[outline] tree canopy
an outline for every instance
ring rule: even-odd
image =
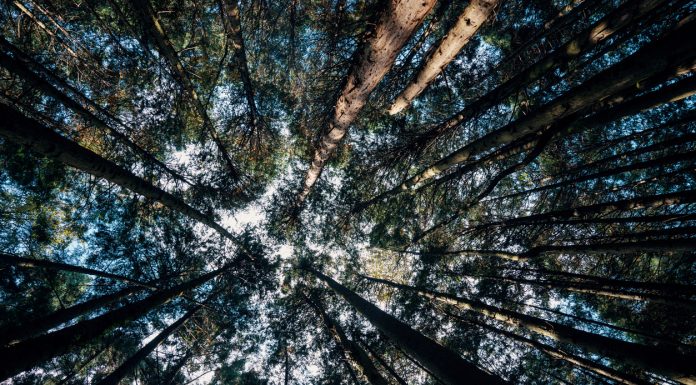
[[[696,384],[696,3],[691,0],[283,0],[59,0],[7,0],[0,3],[0,380],[10,384],[458,385],[463,384]]]

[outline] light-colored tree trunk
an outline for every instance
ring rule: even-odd
[[[414,78],[396,98],[388,110],[389,114],[394,115],[406,109],[416,97],[422,93],[436,78],[457,55],[485,22],[489,19],[500,0],[472,0],[458,18],[455,24],[428,57]]]
[[[399,184],[398,189],[410,190],[424,181],[440,175],[451,168],[469,160],[474,156],[499,146],[509,143],[550,126],[558,120],[582,111],[594,105],[597,101],[639,85],[641,81],[657,74],[671,72],[680,73],[693,67],[696,54],[696,41],[690,38],[696,34],[696,20],[687,20],[664,37],[647,45],[628,58],[601,72],[585,82],[537,109],[537,110],[503,127],[493,131],[471,142],[436,162]]]
[[[370,94],[392,66],[399,51],[435,4],[436,0],[389,0],[374,30],[362,45],[355,58],[355,64],[348,75],[340,95],[337,100],[334,109],[334,113],[318,144],[297,200],[298,205],[302,204],[310,193],[313,187],[320,176],[325,163],[331,156],[366,103]]]

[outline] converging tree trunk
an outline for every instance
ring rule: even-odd
[[[507,143],[547,127],[556,121],[586,109],[602,99],[630,88],[653,75],[671,72],[682,73],[684,69],[691,68],[693,60],[696,55],[696,42],[689,38],[696,32],[696,20],[687,20],[660,39],[646,45],[636,53],[591,78],[585,82],[537,109],[533,112],[520,118],[469,143],[427,167],[412,177],[405,180],[397,186],[398,189],[410,190],[422,182],[435,177],[455,166],[467,161],[473,156]]]
[[[239,245],[241,244],[234,235],[217,223],[209,216],[195,209],[176,197],[153,185],[125,169],[53,131],[37,121],[26,117],[9,106],[0,103],[0,115],[6,118],[0,122],[0,135],[8,140],[24,146],[40,154],[57,160],[67,165],[108,181],[148,198],[159,202],[173,210],[181,213],[215,230],[224,237]]]
[[[568,353],[560,349],[508,331],[487,324],[473,319],[466,319],[446,311],[446,314],[460,321],[471,324],[509,338],[519,343],[535,348],[553,358],[565,361],[571,364],[588,370],[601,376],[619,383],[629,385],[648,385],[652,383],[620,371],[611,368],[591,360]]]
[[[389,383],[380,373],[374,365],[365,351],[356,343],[348,338],[342,327],[327,314],[322,305],[317,298],[311,298],[307,295],[304,295],[304,299],[309,305],[313,307],[321,319],[337,345],[344,351],[347,357],[349,357],[358,368],[360,373],[367,378],[368,382],[373,385],[388,385]]]
[[[458,385],[464,383],[479,384],[506,384],[503,380],[480,369],[474,365],[466,361],[453,351],[441,345],[388,314],[329,277],[317,271],[311,271],[316,277],[322,280],[337,293],[347,301],[373,325],[430,371],[438,378],[449,385]]]
[[[0,380],[4,380],[19,373],[30,369],[47,360],[90,342],[99,337],[109,330],[144,315],[156,307],[165,303],[209,281],[222,273],[227,267],[223,267],[181,284],[155,292],[144,299],[127,305],[94,318],[80,322],[74,325],[0,349],[0,362],[4,362],[0,369]]]
[[[202,306],[198,305],[156,335],[152,340],[147,343],[134,354],[130,357],[115,370],[106,377],[97,383],[99,385],[117,385],[130,373],[158,346],[173,333],[185,324]]]
[[[486,304],[475,300],[471,300],[445,293],[431,291],[378,278],[366,277],[369,281],[383,284],[396,288],[415,292],[425,297],[447,304],[453,305],[463,310],[470,310],[511,325],[524,328],[557,341],[582,347],[589,352],[609,357],[615,360],[639,367],[644,370],[649,372],[653,371],[667,376],[675,380],[690,384],[696,384],[696,368],[692,365],[696,357],[662,347],[645,345],[612,338],[577,329],[558,323]]]
[[[374,30],[366,41],[362,43],[355,57],[355,64],[351,69],[347,77],[341,93],[336,102],[334,109],[334,115],[325,129],[315,151],[312,161],[305,177],[303,186],[298,196],[298,205],[301,205],[310,193],[314,185],[320,176],[325,163],[331,156],[347,132],[349,127],[362,109],[371,93],[391,67],[399,51],[435,4],[436,0],[389,0]]]
[[[134,286],[123,289],[111,294],[103,295],[63,309],[58,310],[45,316],[21,322],[20,324],[12,324],[0,329],[0,346],[4,347],[18,342],[25,339],[45,332],[78,317],[89,313],[120,300],[144,288]]]
[[[492,14],[500,0],[472,0],[464,10],[448,33],[432,51],[414,78],[394,101],[388,111],[392,115],[399,113],[408,107],[414,99],[424,91],[456,56]]]
[[[135,0],[133,5],[146,33],[151,37],[160,52],[167,62],[174,77],[179,81],[181,85],[188,94],[195,110],[202,122],[204,128],[211,137],[224,161],[228,169],[229,175],[237,180],[240,176],[236,167],[224,144],[208,114],[202,100],[199,97],[194,85],[191,80],[176,51],[166,34],[151,6],[149,0]]]

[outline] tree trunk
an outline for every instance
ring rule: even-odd
[[[45,316],[31,320],[25,321],[18,325],[13,324],[0,329],[0,348],[17,343],[22,340],[45,332],[73,319],[101,308],[128,296],[142,289],[141,287],[128,287],[117,292],[97,297],[75,305],[54,312]]]
[[[118,385],[122,379],[133,371],[140,363],[144,359],[161,343],[173,333],[187,322],[201,307],[199,304],[176,321],[167,327],[130,357],[115,370],[99,382],[98,385]]]
[[[508,143],[549,126],[558,120],[587,109],[600,100],[633,87],[651,76],[672,71],[676,73],[682,72],[682,68],[691,68],[696,51],[696,42],[689,38],[696,33],[696,21],[688,20],[663,37],[647,45],[629,57],[594,76],[587,81],[539,108],[535,111],[501,128],[491,132],[471,142],[429,166],[414,176],[404,181],[399,185],[399,189],[408,190],[415,187],[422,182],[437,176],[452,167],[467,161],[473,156],[489,149]]]
[[[146,298],[96,317],[50,333],[23,341],[12,346],[0,349],[0,361],[3,365],[0,369],[0,381],[32,368],[51,358],[65,353],[75,348],[83,345],[101,336],[109,330],[142,316],[158,306],[197,287],[222,273],[227,267],[204,274],[196,278],[170,288],[155,292]]]
[[[136,280],[130,278],[122,275],[114,274],[97,270],[74,265],[33,258],[22,257],[4,253],[0,253],[0,263],[26,268],[44,268],[54,270],[65,271],[101,277],[115,280],[135,285],[152,289],[156,289],[156,286]]]
[[[404,379],[375,351],[363,340],[359,340],[359,343],[364,346],[373,357],[379,362],[381,366],[385,368],[400,385],[408,385]]]
[[[0,52],[0,65],[24,80],[30,85],[38,88],[48,95],[63,103],[67,107],[87,121],[109,132],[112,136],[134,152],[149,161],[174,178],[187,184],[193,186],[194,184],[159,160],[153,155],[130,140],[127,136],[111,126],[96,115],[98,113],[117,123],[121,126],[130,130],[120,119],[114,117],[103,108],[85,96],[81,92],[53,74],[42,65],[38,63],[15,47],[0,36],[0,47],[12,54],[13,58],[4,53]],[[79,102],[74,100],[56,87],[29,69],[34,69],[77,96]]]
[[[447,348],[440,345],[367,301],[326,275],[316,271],[311,271],[316,277],[322,280],[338,294],[346,300],[372,324],[406,352],[411,355],[439,379],[450,385],[458,385],[464,382],[487,384],[506,384],[503,380],[482,370],[461,358],[458,354]]]
[[[507,219],[469,227],[468,230],[477,230],[494,227],[498,228],[521,225],[540,224],[545,224],[556,220],[573,219],[581,219],[590,216],[608,214],[619,211],[626,211],[650,208],[654,208],[696,202],[696,190],[687,190],[679,192],[633,198],[610,202],[601,203],[585,206],[580,206],[569,209],[553,211],[537,214]]]
[[[664,293],[644,292],[637,292],[624,289],[614,288],[596,284],[563,281],[559,280],[539,279],[528,279],[515,277],[491,276],[480,276],[480,278],[506,282],[524,284],[544,287],[548,289],[559,289],[573,292],[637,301],[648,301],[670,305],[670,306],[690,308],[692,311],[696,311],[696,302]]]
[[[336,102],[334,109],[334,115],[320,140],[312,161],[306,175],[302,189],[299,194],[297,200],[298,205],[302,205],[320,176],[325,163],[331,156],[347,132],[349,127],[366,103],[370,94],[391,67],[399,51],[435,4],[436,0],[404,0],[400,1],[390,0],[380,18],[374,31],[358,50],[355,59],[355,63],[346,80],[342,91]]]
[[[255,95],[247,60],[245,45],[242,33],[241,16],[238,0],[234,0],[227,2],[219,0],[219,5],[223,11],[225,18],[224,22],[228,40],[232,42],[234,61],[234,67],[230,65],[230,71],[235,67],[239,72],[244,92],[248,107],[248,116],[250,125],[253,131],[257,133],[263,128],[255,101]]]
[[[235,165],[211,120],[202,101],[199,97],[194,86],[187,73],[176,51],[166,35],[166,34],[151,6],[149,0],[135,0],[132,4],[146,32],[150,36],[157,46],[159,51],[166,60],[174,76],[188,94],[195,110],[202,122],[204,128],[213,140],[228,169],[230,176],[235,179],[239,178],[240,174]]]
[[[49,129],[38,122],[25,116],[4,104],[0,104],[0,116],[6,117],[0,123],[0,136],[18,144],[23,145],[39,154],[56,159],[67,165],[108,181],[145,197],[159,202],[173,210],[181,213],[215,230],[221,235],[238,245],[242,244],[229,232],[211,218],[190,206],[178,198],[151,184],[112,162]]]
[[[639,367],[647,371],[654,371],[687,384],[696,384],[696,369],[693,365],[696,356],[682,354],[673,350],[655,346],[651,346],[616,339],[580,330],[561,324],[493,306],[477,301],[454,296],[446,293],[436,292],[397,283],[382,279],[365,277],[370,281],[387,285],[401,289],[415,292],[427,298],[458,307],[463,310],[470,310],[517,327],[522,327],[557,341],[574,345],[581,347],[589,352]]]
[[[416,97],[422,93],[435,79],[455,57],[493,13],[500,0],[473,0],[467,6],[447,34],[433,50],[414,78],[394,101],[388,111],[390,115],[394,115],[406,109]]]
[[[661,0],[628,1],[580,33],[545,57],[487,93],[445,121],[431,129],[425,134],[418,138],[418,142],[430,141],[447,132],[451,131],[467,120],[503,101],[515,92],[532,83],[557,68],[561,68],[568,65],[571,61],[610,38],[627,26],[654,10],[667,1]]]
[[[446,311],[444,312],[451,317],[466,323],[472,324],[509,338],[517,342],[534,348],[548,355],[554,359],[559,359],[567,362],[573,365],[583,368],[621,384],[632,385],[651,385],[649,382],[626,373],[621,372],[596,362],[566,352],[560,349],[502,329],[471,319],[465,319]]]
[[[388,381],[383,377],[374,365],[365,351],[357,344],[348,338],[342,327],[329,316],[320,302],[316,298],[310,299],[307,295],[303,294],[305,301],[313,307],[322,320],[328,331],[336,343],[344,353],[344,355],[348,358],[359,368],[359,372],[366,378],[371,385],[389,385]]]

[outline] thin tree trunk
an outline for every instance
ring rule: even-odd
[[[188,75],[172,44],[169,40],[163,28],[151,7],[149,0],[136,0],[132,3],[146,31],[151,37],[157,45],[159,51],[166,60],[173,74],[180,83],[189,96],[197,114],[202,121],[204,129],[206,130],[213,140],[228,169],[230,176],[237,179],[241,176],[228,152],[207,112],[202,100],[199,98],[194,85]]]
[[[22,322],[19,325],[13,324],[0,329],[0,346],[3,347],[17,343],[22,340],[45,332],[73,319],[96,310],[129,296],[143,288],[139,287],[128,287],[117,292],[97,297],[57,311],[42,317]]]
[[[573,208],[501,220],[469,227],[468,230],[494,227],[499,228],[517,225],[544,224],[557,220],[572,219],[580,219],[595,215],[603,215],[621,211],[627,211],[676,205],[696,202],[696,190],[687,190],[679,192],[633,198],[584,206],[578,206]]]
[[[389,385],[388,381],[383,377],[374,365],[365,351],[357,344],[348,338],[342,327],[329,316],[320,302],[316,298],[310,299],[307,295],[303,294],[305,301],[312,306],[322,320],[328,331],[336,343],[344,353],[344,355],[348,358],[359,368],[359,372],[366,378],[371,385]]]
[[[61,102],[83,118],[96,126],[108,131],[110,135],[121,142],[135,153],[141,156],[174,178],[185,183],[193,186],[194,184],[159,160],[153,155],[130,140],[127,136],[111,126],[96,115],[97,113],[105,116],[122,126],[129,129],[121,120],[113,116],[104,109],[85,96],[78,90],[68,84],[64,80],[53,74],[42,65],[15,47],[0,35],[0,47],[12,54],[14,58],[0,51],[0,65],[16,75],[24,79],[29,85],[37,87],[50,96]],[[48,81],[40,77],[35,71],[42,74],[78,97],[79,102],[74,100]]]
[[[364,341],[360,338],[359,343],[364,346],[373,357],[379,362],[381,366],[385,368],[397,382],[401,385],[408,385],[406,382],[381,356]]]
[[[226,266],[222,268],[205,274],[196,278],[175,286],[155,292],[143,300],[132,303],[89,320],[82,321],[74,325],[0,349],[0,362],[4,362],[0,369],[0,381],[32,368],[51,358],[65,353],[75,348],[83,345],[99,337],[109,330],[144,315],[156,307],[169,301],[174,298],[207,282],[226,270]]]
[[[121,275],[106,272],[74,265],[50,261],[43,259],[37,259],[17,256],[0,252],[0,263],[26,268],[43,268],[47,269],[71,272],[88,275],[111,279],[135,285],[152,289],[156,289],[156,286]]]
[[[342,91],[336,102],[334,109],[334,115],[331,119],[320,140],[305,178],[303,186],[297,197],[298,206],[303,204],[321,174],[325,163],[331,156],[347,132],[349,127],[362,109],[371,93],[391,67],[399,51],[435,4],[436,0],[404,0],[400,1],[390,0],[380,18],[374,31],[362,45],[355,57],[355,63],[346,80]]]
[[[549,126],[556,121],[589,108],[599,100],[634,87],[643,80],[655,75],[670,72],[681,73],[683,68],[691,68],[696,51],[696,42],[689,38],[696,33],[696,21],[688,20],[663,37],[647,45],[626,59],[601,72],[585,82],[537,109],[534,113],[529,114],[499,129],[493,131],[471,142],[436,162],[399,184],[398,189],[410,190],[422,182],[437,176],[454,166],[469,160],[472,156],[500,145],[508,143]]]
[[[567,343],[581,347],[589,352],[603,356],[607,356],[630,365],[635,365],[647,371],[655,371],[687,384],[696,384],[696,368],[692,365],[696,357],[661,347],[645,345],[616,339],[580,330],[555,322],[500,308],[477,301],[454,296],[446,293],[436,292],[397,283],[382,279],[366,277],[369,281],[383,284],[400,289],[415,292],[423,296],[446,304],[453,305],[463,310],[470,310],[517,327],[522,327],[562,343]]]
[[[38,122],[25,116],[4,104],[0,104],[0,116],[6,117],[0,123],[0,135],[8,140],[24,146],[42,155],[56,159],[67,165],[78,169],[97,177],[102,178],[145,197],[159,202],[173,210],[181,213],[215,230],[221,235],[235,243],[241,245],[234,235],[213,220],[210,216],[206,215],[190,206],[178,198],[151,184],[112,162],[49,129]]]
[[[101,385],[117,385],[140,364],[140,362],[148,356],[156,347],[187,322],[201,307],[199,304],[176,321],[167,327],[130,357],[115,370],[99,382],[96,384]]]
[[[248,64],[244,41],[242,33],[241,16],[238,0],[227,1],[219,0],[218,3],[223,12],[224,20],[223,20],[228,38],[232,42],[234,60],[234,64],[240,75],[248,108],[248,116],[250,125],[253,131],[257,133],[264,128],[263,127],[257,108],[255,100],[255,94]],[[229,65],[230,71],[235,67]]]
[[[535,348],[553,358],[562,360],[574,365],[588,370],[596,374],[617,382],[621,384],[632,385],[649,385],[651,383],[640,378],[624,373],[601,364],[566,352],[560,349],[502,329],[471,319],[466,319],[446,311],[444,312],[451,317],[466,323],[472,324],[497,334],[502,335],[519,343]]]
[[[503,380],[482,370],[461,358],[458,354],[434,341],[370,303],[331,278],[317,271],[311,271],[316,277],[322,280],[338,294],[348,302],[372,324],[406,352],[411,355],[438,378],[450,385],[458,385],[464,382],[488,384],[506,384]]]
[[[441,255],[475,256],[496,257],[513,261],[522,262],[552,254],[594,254],[613,253],[619,255],[623,255],[644,252],[662,252],[669,254],[693,250],[696,246],[696,239],[666,239],[662,240],[653,240],[629,242],[618,242],[594,244],[548,245],[534,247],[525,252],[516,253],[499,250],[475,249],[467,249],[450,251],[436,254]]]
[[[568,186],[587,181],[602,178],[608,176],[624,173],[630,171],[640,170],[675,164],[678,162],[696,159],[696,151],[689,151],[684,153],[672,154],[666,156],[613,168],[606,169],[593,173],[531,189],[490,199],[486,201],[507,199],[529,194],[558,188]]]
[[[414,78],[394,101],[388,111],[390,115],[394,115],[406,109],[416,97],[422,93],[458,54],[461,50],[470,40],[482,25],[489,19],[500,0],[472,0],[458,18],[455,24],[428,57]]]
[[[487,279],[511,283],[517,283],[544,287],[548,289],[559,289],[574,292],[635,301],[647,301],[665,304],[672,306],[689,308],[693,311],[696,311],[696,302],[664,293],[646,292],[637,292],[623,289],[613,288],[595,284],[543,279],[528,279],[515,277],[501,276],[479,276],[479,278]]]

